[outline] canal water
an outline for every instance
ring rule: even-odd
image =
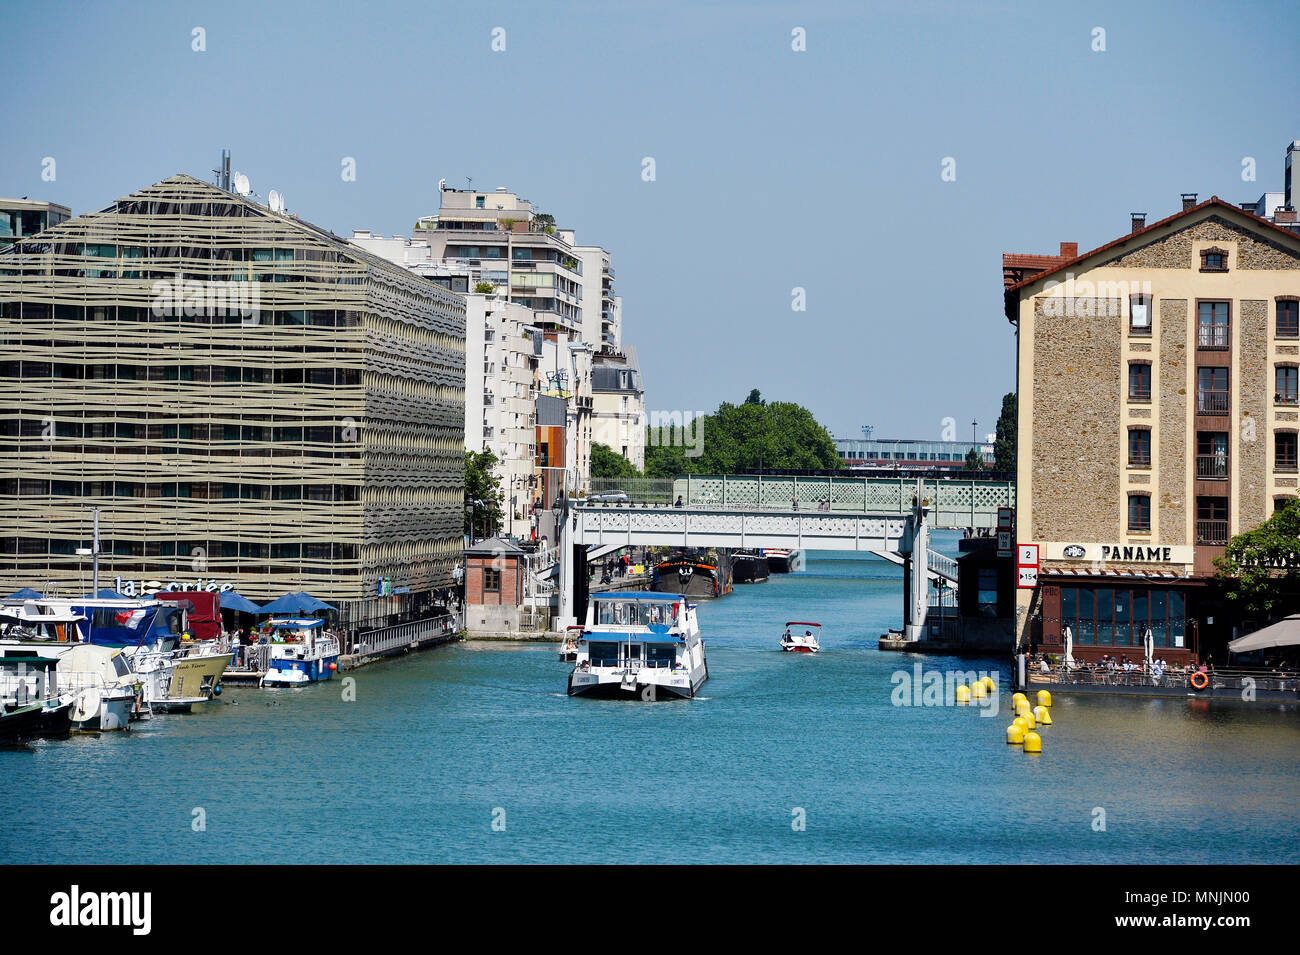
[[[972,707],[896,706],[896,675],[911,675],[915,661],[929,670],[990,670],[1007,686],[1006,661],[902,656],[876,650],[878,635],[900,622],[900,569],[852,554],[821,554],[803,572],[740,588],[732,597],[700,606],[712,677],[695,701],[658,702],[569,699],[554,646],[464,642],[356,671],[356,701],[345,702],[340,681],[298,690],[231,689],[200,713],[155,718],[129,733],[42,743],[0,753],[0,861],[5,863],[796,862],[964,863],[1141,862],[1300,862],[1300,719],[1294,709],[1198,704],[1180,700],[1057,699],[1040,757],[1005,745],[1006,709],[991,719]],[[787,618],[824,622],[823,654],[782,654],[775,645]]]

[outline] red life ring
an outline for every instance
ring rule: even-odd
[[[1193,688],[1199,691],[1205,689],[1209,684],[1208,676],[1203,672],[1198,671],[1191,676],[1190,681]]]

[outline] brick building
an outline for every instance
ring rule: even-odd
[[[1232,536],[1263,523],[1279,501],[1297,495],[1297,435],[1300,430],[1300,319],[1300,236],[1216,197],[1200,203],[1186,194],[1181,211],[1150,226],[1135,213],[1130,234],[1081,255],[1068,243],[1057,256],[1004,256],[1006,317],[1017,329],[1019,413],[1017,541],[1040,545],[1039,587],[1016,592],[1018,638],[1050,652],[1061,650],[1063,627],[1071,627],[1076,658],[1095,659],[1105,654],[1142,659],[1144,630],[1151,628],[1157,655],[1171,661],[1212,654],[1219,660],[1231,629],[1212,582],[1214,562]]]
[[[498,537],[485,540],[465,549],[466,574],[465,579],[465,626],[470,633],[516,632],[522,629],[519,617],[524,599],[525,552],[507,538]]]

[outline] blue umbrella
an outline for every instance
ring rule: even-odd
[[[232,589],[220,593],[220,605],[222,609],[228,609],[241,612],[256,614],[261,612],[261,607]]]
[[[310,613],[320,610],[334,611],[336,608],[304,592],[288,593],[267,604],[262,606],[258,612],[266,614],[303,614]]]
[[[40,593],[30,588],[22,588],[9,596],[7,599],[20,599],[24,600],[33,599],[41,599],[43,595]]]
[[[96,593],[85,595],[84,599],[133,599],[110,589],[102,589]]]

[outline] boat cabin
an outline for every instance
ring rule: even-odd
[[[272,643],[312,643],[316,637],[324,634],[324,623],[321,619],[303,618],[273,618],[267,621],[269,626],[268,640]]]
[[[611,592],[594,595],[589,599],[588,628],[661,628],[665,631],[677,624],[683,599],[680,595],[656,594],[649,592]]]
[[[683,641],[680,617],[684,601],[681,595],[638,592],[601,593],[590,597],[587,628],[584,636],[587,642],[587,662],[592,666],[627,666],[672,668],[678,661],[678,653]]]

